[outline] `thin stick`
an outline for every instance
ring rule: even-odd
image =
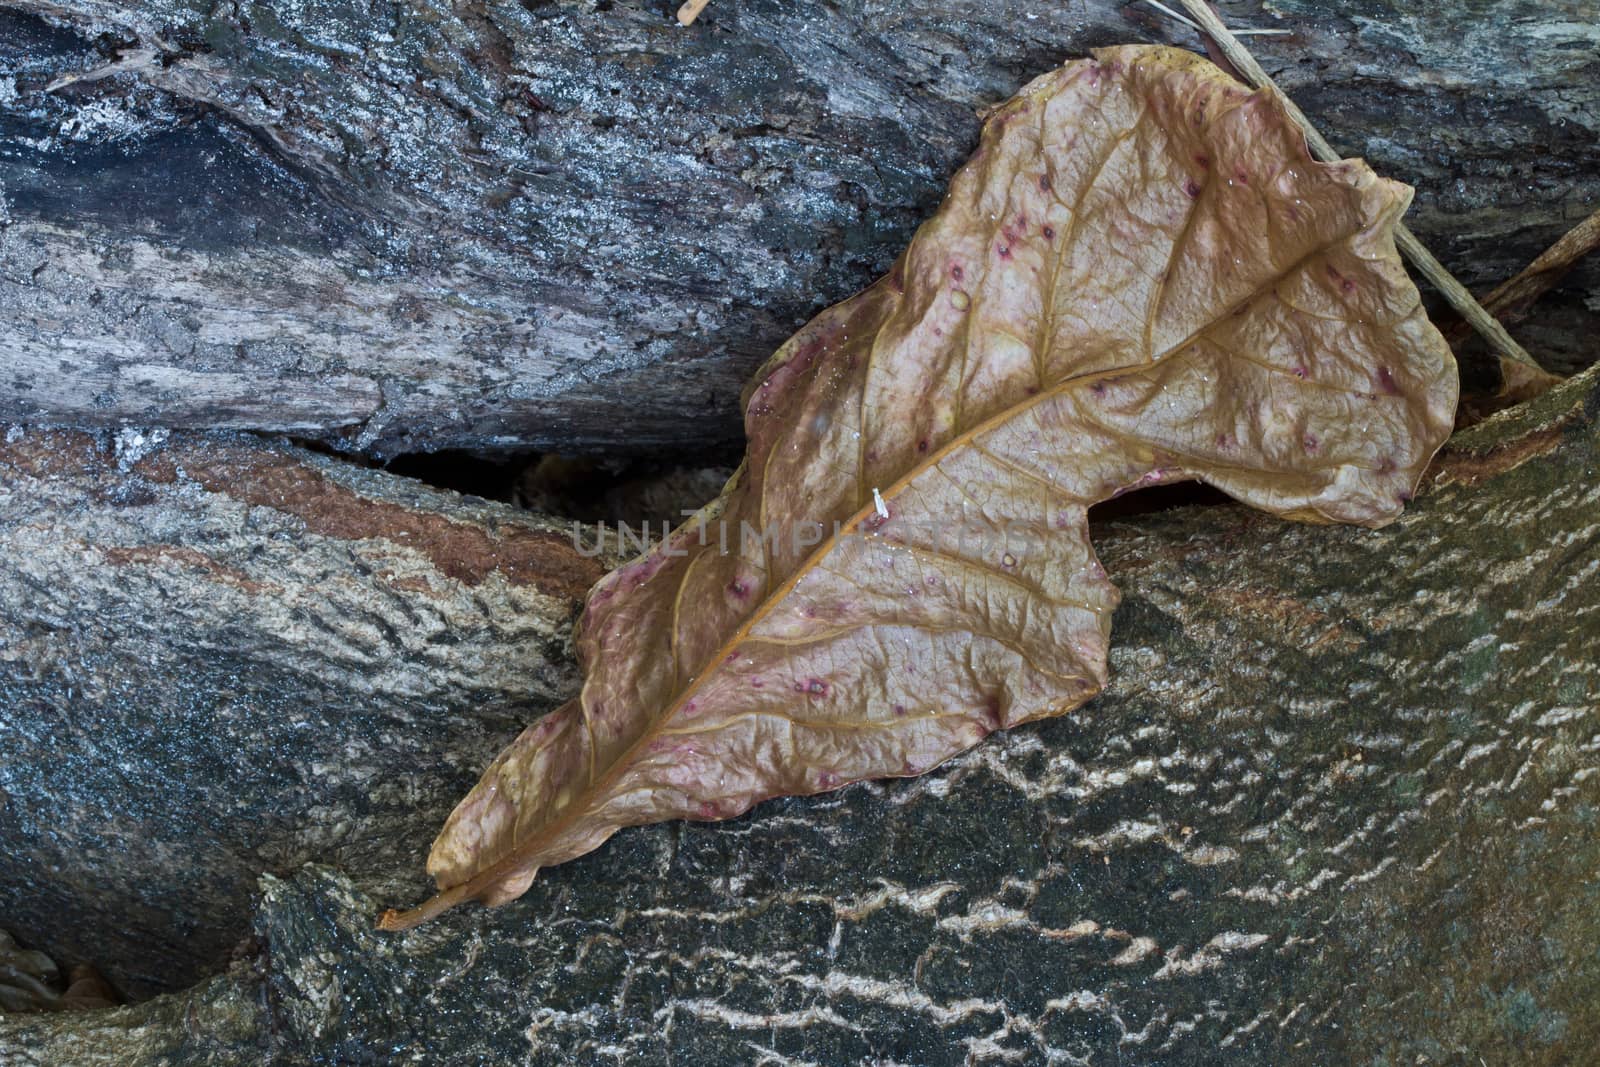
[[[679,9],[676,16],[680,25],[687,27],[693,23],[707,5],[710,0],[686,0]]]
[[[1597,210],[1563,236],[1514,277],[1498,286],[1483,299],[1484,306],[1497,316],[1515,321],[1545,292],[1558,283],[1579,260],[1600,248],[1600,210]],[[1470,405],[1463,405],[1466,419],[1458,419],[1458,427],[1471,424],[1506,406],[1536,397],[1563,380],[1560,376],[1528,368],[1501,359],[1502,382],[1493,397],[1476,397]],[[1454,344],[1463,340],[1467,332],[1466,323],[1458,323],[1445,330],[1446,339]]]
[[[1158,0],[1143,0],[1143,2],[1193,30],[1197,32],[1203,32],[1200,26],[1178,12]],[[1258,36],[1266,36],[1289,35],[1292,31],[1285,29],[1234,28],[1231,32],[1237,36],[1253,35]]]
[[[1482,304],[1498,316],[1517,317],[1546,291],[1558,283],[1579,260],[1600,248],[1600,210],[1597,210],[1564,235],[1518,274],[1498,286],[1483,299]]]
[[[1439,262],[1403,224],[1398,224],[1395,233],[1396,244],[1401,252],[1447,301],[1486,341],[1501,356],[1537,369],[1543,369]],[[1230,32],[1204,0],[1180,0],[1183,6],[1229,60],[1255,87],[1272,91],[1290,116],[1302,129],[1314,156],[1324,162],[1337,162],[1342,158],[1313,126],[1304,114],[1272,80],[1242,43]]]

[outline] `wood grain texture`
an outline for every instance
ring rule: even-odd
[[[977,139],[977,112],[1088,48],[1128,41],[1198,43],[1164,17],[1116,0],[1064,4],[763,0],[714,5],[687,31],[663,3],[625,2],[190,5],[173,0],[6,0],[0,9],[0,342],[0,418],[88,426],[147,425],[285,430],[378,454],[445,447],[556,446],[570,450],[693,446],[737,437],[737,392],[746,375],[815,311],[855,292],[887,269]],[[1419,189],[1410,224],[1468,285],[1486,287],[1511,275],[1600,199],[1600,72],[1594,26],[1534,3],[1399,5],[1383,0],[1318,3],[1224,4],[1233,23],[1289,27],[1291,36],[1252,40],[1265,66],[1342,150]],[[1595,331],[1592,263],[1551,296],[1518,335],[1552,368],[1569,371],[1587,360],[1574,341]]]
[[[566,639],[582,596],[606,566],[573,550],[568,530],[504,507],[425,489],[405,479],[242,438],[106,439],[56,432],[18,434],[0,446],[0,748],[7,753],[0,775],[0,912],[69,959],[113,958],[116,981],[142,996],[217,969],[242,937],[258,874],[321,858],[360,867],[409,866],[459,792],[467,788],[504,733],[576,687]]]
[[[192,763],[193,794],[131,769],[120,796],[124,841],[159,841],[173,865],[201,871],[216,848],[203,833],[161,836],[182,803],[189,826],[251,826],[259,847],[342,864],[268,876],[251,928],[260,951],[194,991],[91,1016],[0,1019],[0,1051],[19,1064],[379,1063],[406,1057],[472,1062],[1044,1063],[1199,1062],[1406,1062],[1570,1063],[1598,1039],[1592,1009],[1600,935],[1592,888],[1600,791],[1600,673],[1591,653],[1600,625],[1600,375],[1593,371],[1539,400],[1455,437],[1405,517],[1381,531],[1295,525],[1227,506],[1112,521],[1096,533],[1107,571],[1123,589],[1109,690],[1072,717],[1000,735],[927,777],[766,804],[730,824],[668,824],[620,833],[607,849],[553,872],[504,910],[457,912],[410,936],[378,934],[370,885],[406,878],[416,858],[337,846],[394,832],[404,821],[352,790],[298,813],[275,792],[240,790],[234,765]],[[314,720],[312,731],[382,763],[382,737],[412,766],[458,768],[516,730],[504,716],[396,723],[352,711]],[[41,715],[72,684],[97,694],[111,672],[195,694],[191,716],[235,687],[236,739],[270,731],[283,706],[168,660],[142,664],[137,644],[31,682]],[[90,819],[61,821],[57,796],[8,763],[5,871],[24,870],[30,825],[74,846],[118,830]],[[361,670],[313,684],[331,656],[315,655],[312,676],[274,675],[281,702],[309,709],[377,705]],[[119,870],[131,882],[150,854],[113,849],[78,860],[75,846],[54,860],[60,887]],[[56,761],[88,782],[126,765],[85,732],[56,732]],[[150,912],[110,897],[74,903],[107,953],[119,937],[107,916],[154,937]],[[187,564],[175,560],[124,596],[124,620],[143,607],[181,602]],[[128,519],[110,467],[73,521],[91,530]],[[266,597],[194,632],[252,647]],[[77,705],[106,732],[136,729],[138,704],[96,700]],[[272,735],[284,764],[308,769],[320,743]],[[251,556],[244,514],[223,510],[241,549],[218,560],[238,568]],[[55,584],[104,583],[90,548]],[[312,812],[348,827],[342,839],[305,838]],[[10,476],[13,501],[39,497],[47,486]],[[390,479],[361,474],[362,496],[385,496]],[[258,533],[265,552],[281,528],[268,512]],[[494,641],[487,635],[462,650],[480,663]],[[436,803],[431,779],[416,778],[421,808]],[[69,624],[109,627],[115,613],[97,612]],[[457,677],[443,648],[429,676]],[[369,662],[403,664],[398,645]],[[60,892],[36,872],[31,892]],[[157,816],[146,780],[167,797]]]

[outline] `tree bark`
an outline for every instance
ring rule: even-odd
[[[573,615],[606,563],[578,554],[568,529],[511,508],[426,489],[405,479],[242,437],[100,444],[84,434],[26,433],[0,447],[0,750],[6,754],[0,774],[0,925],[12,925],[74,960],[102,960],[117,983],[134,996],[169,989],[216,970],[244,936],[260,872],[293,870],[311,858],[400,877],[390,891],[414,893],[419,850],[506,737],[576,688],[567,642]]]
[[[1600,640],[1600,379],[1596,372],[1454,439],[1407,516],[1384,531],[1295,526],[1229,506],[1097,523],[1096,545],[1126,599],[1114,622],[1111,689],[1071,718],[1011,732],[922,778],[773,802],[736,821],[632,829],[499,911],[464,909],[404,938],[371,929],[379,907],[424,896],[423,852],[445,814],[502,744],[577,686],[568,633],[586,588],[608,565],[562,524],[232,430],[279,430],[377,457],[417,449],[693,447],[736,438],[743,376],[805,319],[884,271],[972,145],[980,109],[1085,48],[1133,39],[1195,41],[1141,4],[717,0],[688,32],[657,2],[186,3],[179,0],[0,0],[0,422],[0,506],[0,922],[66,962],[94,962],[140,1004],[107,1012],[0,1019],[0,1061],[57,1065],[457,1062],[1243,1062],[1573,1062],[1599,1043],[1600,915],[1596,910]],[[1529,1],[1223,3],[1229,21],[1295,30],[1251,45],[1336,145],[1419,187],[1413,226],[1470,285],[1506,277],[1592,207],[1600,190],[1600,28]],[[1518,335],[1558,370],[1593,363],[1598,268],[1576,272]]]
[[[861,0],[718,0],[689,31],[674,25],[669,2],[452,2],[193,5],[182,0],[0,0],[0,183],[0,419],[87,427],[148,426],[282,430],[381,455],[441,447],[593,449],[691,447],[739,437],[737,394],[745,376],[806,318],[884,273],[973,145],[981,109],[1088,47],[1139,39],[1198,45],[1193,35],[1140,3],[940,0],[907,5]],[[1404,10],[1382,0],[1224,4],[1235,23],[1287,27],[1292,35],[1251,39],[1266,65],[1340,148],[1419,188],[1411,225],[1467,283],[1486,287],[1516,271],[1600,199],[1600,28],[1528,0],[1442,2]],[[1576,340],[1600,329],[1592,297],[1600,268],[1585,267],[1518,334],[1554,370],[1587,364]]]
[[[1413,1062],[1576,1063],[1599,1040],[1600,914],[1596,909],[1600,639],[1600,371],[1454,438],[1403,519],[1380,531],[1292,524],[1228,505],[1097,524],[1099,554],[1126,597],[1114,620],[1111,689],[1071,717],[1002,734],[926,776],[771,803],[726,824],[671,824],[625,831],[595,854],[543,873],[526,897],[498,911],[464,907],[408,936],[373,930],[378,906],[421,893],[420,853],[450,798],[537,707],[571,689],[560,638],[587,566],[549,527],[503,508],[425,491],[383,473],[244,441],[183,438],[120,464],[81,438],[28,436],[7,446],[0,604],[10,706],[0,839],[8,918],[92,953],[123,981],[191,978],[203,961],[176,948],[256,938],[229,971],[181,994],[102,1013],[0,1018],[0,1051],[19,1064],[810,1062]],[[268,871],[249,930],[250,871]]]

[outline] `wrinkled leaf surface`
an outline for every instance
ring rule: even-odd
[[[580,697],[533,726],[499,757],[449,819],[428,862],[443,892],[421,909],[384,918],[390,928],[409,926],[467,897],[499,904],[523,893],[539,869],[592,851],[620,827],[676,818],[727,819],[772,796],[816,793],[862,779],[920,774],[1000,729],[1073,710],[1105,685],[1109,621],[1118,597],[1088,543],[1089,505],[1142,486],[1199,478],[1256,507],[1297,519],[1378,525],[1394,518],[1450,426],[1457,392],[1453,360],[1397,259],[1390,234],[1411,193],[1355,161],[1321,166],[1270,96],[1245,90],[1204,60],[1174,49],[1111,48],[1038,79],[988,118],[979,148],[886,279],[817,317],[784,346],[746,388],[747,460],[718,499],[655,550],[605,577],[590,594],[576,640],[587,678]]]

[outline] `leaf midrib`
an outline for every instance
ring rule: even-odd
[[[664,724],[674,719],[686,701],[698,690],[702,676],[727,659],[771,613],[818,562],[827,556],[845,535],[876,513],[876,501],[864,504],[813,550],[708,659],[701,671],[692,675],[681,691],[619,756],[611,761],[599,779],[592,776],[582,795],[573,797],[564,812],[513,846],[506,854],[462,883],[442,889],[435,901],[449,894],[453,902],[478,896],[525,865],[528,858],[588,814],[581,801],[603,793],[629,768],[642,748],[662,734]],[[1146,361],[1070,376],[1008,407],[959,434],[909,468],[905,473],[880,494],[886,502],[894,499],[918,476],[990,431],[1011,421],[1039,404],[1057,399],[1073,388],[1158,365],[1209,332],[1223,319],[1215,318]],[[1271,276],[1232,307],[1251,306],[1281,280],[1292,275],[1307,263],[1364,233],[1366,226],[1314,247],[1294,262]],[[575,700],[587,723],[587,711],[583,704],[588,682]],[[1331,169],[1333,165],[1310,162],[1311,166]],[[1356,186],[1346,187],[1353,193],[1361,192]]]

